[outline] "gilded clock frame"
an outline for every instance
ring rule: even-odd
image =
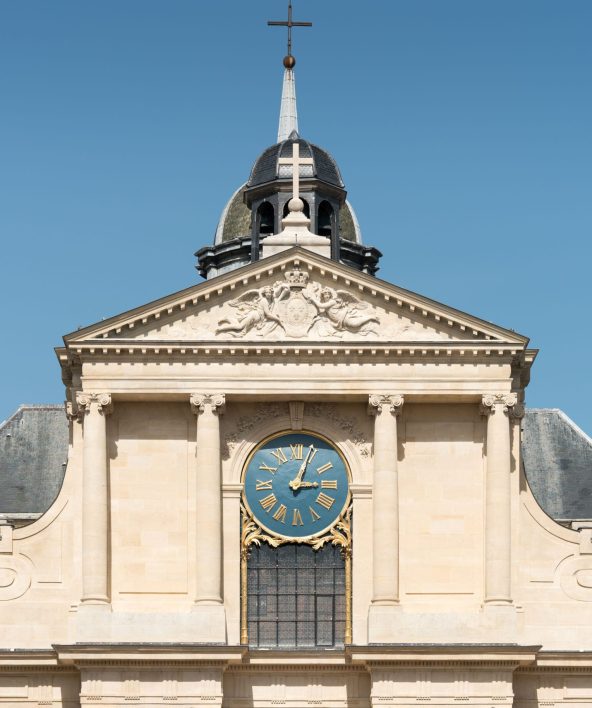
[[[309,545],[315,550],[319,550],[328,543],[340,547],[345,563],[345,644],[352,644],[352,530],[351,519],[352,515],[351,480],[351,471],[347,460],[340,449],[326,436],[310,430],[286,430],[271,434],[260,440],[249,454],[243,466],[241,481],[243,485],[246,471],[253,457],[263,445],[271,440],[296,432],[310,435],[322,439],[332,447],[340,457],[344,465],[348,479],[348,494],[340,514],[329,526],[309,536],[300,538],[276,533],[266,528],[258,522],[247,503],[243,488],[241,503],[241,612],[240,643],[248,645],[248,632],[247,613],[248,607],[247,592],[248,588],[247,581],[248,560],[251,545],[259,546],[264,542],[275,548],[290,543]]]

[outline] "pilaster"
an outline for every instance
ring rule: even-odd
[[[372,602],[369,614],[369,641],[389,641],[385,635],[385,620],[399,604],[399,519],[397,449],[397,418],[401,412],[404,401],[403,396],[374,394],[369,397],[368,412],[375,417],[374,430],[373,516],[373,583]]]
[[[485,605],[512,605],[511,580],[511,451],[510,418],[515,407],[517,417],[523,409],[518,405],[516,393],[486,394],[482,397],[481,413],[487,417],[486,458],[485,540],[485,584],[484,601]]]
[[[78,411],[83,421],[83,481],[82,504],[82,605],[109,605],[109,589],[108,585],[109,571],[109,511],[106,418],[112,411],[111,395],[107,393],[85,393],[79,392],[76,399]]]
[[[196,641],[223,642],[226,638],[226,624],[223,600],[222,579],[222,504],[221,477],[220,430],[219,416],[223,414],[225,406],[225,395],[220,393],[212,394],[193,393],[190,398],[191,407],[197,418],[196,443],[196,591],[194,611],[203,616],[203,623],[199,625],[203,636],[196,637]]]

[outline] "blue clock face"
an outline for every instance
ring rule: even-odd
[[[243,498],[247,508],[260,526],[275,535],[297,539],[319,535],[330,527],[340,515],[349,501],[349,476],[344,459],[334,446],[325,439],[306,433],[278,434],[259,445],[250,458],[245,469]]]

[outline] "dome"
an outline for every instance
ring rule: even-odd
[[[249,184],[244,184],[235,191],[224,208],[217,226],[214,244],[221,244],[237,238],[248,236],[251,232],[251,212],[244,202],[244,192]],[[348,200],[339,209],[340,238],[358,244],[362,243],[361,233],[355,212]]]
[[[291,179],[291,165],[278,165],[279,158],[292,158],[293,151],[292,144],[299,143],[300,157],[313,159],[313,165],[302,165],[300,169],[301,177],[315,178],[329,184],[341,188],[345,187],[335,160],[327,151],[299,137],[298,133],[294,130],[287,139],[266,149],[255,162],[247,185],[249,188],[268,183],[278,179]]]

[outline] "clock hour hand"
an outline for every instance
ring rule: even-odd
[[[294,479],[289,482],[289,487],[295,491],[304,486],[313,486],[308,483],[303,483],[302,479],[306,470],[310,456],[314,450],[314,446],[311,444],[308,452],[303,462],[300,467],[297,475]]]

